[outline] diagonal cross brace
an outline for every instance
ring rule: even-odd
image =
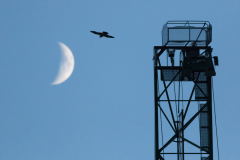
[[[207,106],[207,102],[192,118],[178,131],[184,131],[191,123],[200,113],[201,111],[202,113],[202,110]],[[178,133],[179,132],[175,133],[175,135],[166,143],[165,144],[160,150],[159,148],[159,155],[160,153],[160,152],[164,150],[175,138],[177,138]]]

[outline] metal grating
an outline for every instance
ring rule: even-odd
[[[201,160],[209,160],[209,157],[201,157]]]
[[[193,80],[199,82],[206,82],[207,80],[207,78],[204,72],[200,72],[200,75],[199,72],[197,72],[191,73],[191,77],[186,77],[186,76],[182,79],[180,79],[181,75],[181,71],[182,69],[179,67],[162,67],[161,70],[162,70],[161,74],[161,78],[162,82],[164,78],[165,81],[172,81],[175,76],[177,77],[173,80],[176,81],[191,81]],[[179,71],[180,71],[180,74],[178,75],[177,75]],[[198,75],[198,73],[199,74],[199,78]],[[198,80],[197,78],[198,77]]]
[[[201,147],[209,147],[209,129],[207,128],[201,128],[200,131],[200,143]]]
[[[208,106],[205,106],[205,108],[201,111],[204,112],[208,112]],[[200,104],[200,108],[204,106],[205,104]]]
[[[197,81],[200,82],[201,82],[205,81],[203,82],[207,81],[207,75],[206,77],[205,72],[200,72],[200,75],[199,72],[194,72],[194,81],[198,80]],[[199,78],[198,75],[198,73],[199,74]],[[198,76],[198,79],[197,78]]]
[[[200,113],[200,127],[209,127],[209,119],[208,112],[204,112]]]
[[[179,70],[180,69],[174,69],[170,70],[166,69],[163,69],[162,72],[161,76],[161,80],[165,79],[163,80],[168,81],[172,81],[173,78],[178,74]],[[176,77],[174,81],[179,81],[179,77],[180,75]]]
[[[197,83],[198,87],[196,85],[195,90],[195,99],[207,99],[206,95],[207,96],[208,96],[207,91],[207,83]]]
[[[176,81],[191,81],[193,80],[199,82],[206,82],[207,80],[207,75],[206,77],[205,72],[200,72],[200,75],[199,72],[195,72],[191,73],[190,77],[183,77],[183,79],[179,79],[181,78],[181,75],[182,67],[162,67],[161,70],[162,70],[161,75],[161,80],[164,81],[162,80],[168,81],[172,81],[175,76],[177,77],[173,80]],[[177,75],[179,71],[181,72],[179,73],[181,74]]]
[[[209,114],[208,110],[209,112],[207,105],[200,113],[200,123],[199,121],[200,125],[200,144],[201,148],[208,151],[209,149],[209,144],[210,146],[209,139],[210,133],[209,128],[210,130],[209,121]],[[199,104],[199,107],[201,108],[206,104]]]

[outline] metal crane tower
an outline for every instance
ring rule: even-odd
[[[192,159],[209,160],[213,160],[213,146],[212,123],[212,76],[216,76],[214,65],[218,65],[218,57],[212,57],[212,49],[209,45],[212,40],[212,25],[207,21],[169,21],[163,26],[162,33],[162,46],[154,46],[154,87],[155,109],[155,160],[166,160],[170,159],[185,160]]]

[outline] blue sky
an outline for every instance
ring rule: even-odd
[[[162,45],[161,29],[168,20],[208,20],[213,26],[213,40],[210,45],[214,48],[213,55],[218,56],[220,66],[216,68],[217,75],[214,80],[220,151],[221,159],[236,159],[238,155],[240,125],[238,123],[240,110],[239,105],[239,53],[240,21],[240,2],[236,0],[203,0],[199,1],[187,0],[154,0],[148,1],[138,0],[123,0],[119,1],[105,0],[100,1],[94,0],[43,0],[39,1],[21,0],[2,0],[0,4],[1,8],[0,13],[0,76],[0,160],[89,160],[93,159],[110,160],[135,160],[149,160],[154,159],[154,112],[153,77],[153,46]],[[58,42],[66,44],[72,50],[75,60],[75,67],[72,75],[66,82],[55,86],[51,85],[57,74],[60,60],[60,50]],[[107,31],[116,38],[114,39],[101,38],[89,32],[90,30]],[[216,143],[214,155],[217,159]]]

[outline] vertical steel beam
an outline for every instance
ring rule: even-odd
[[[155,104],[155,160],[159,160],[159,156],[158,152],[159,146],[159,136],[158,121],[158,78],[157,63],[158,58],[157,55],[157,51],[155,48],[154,53],[154,58],[155,56],[154,61],[154,88]]]
[[[209,116],[208,114],[209,119],[208,123],[209,123],[209,149],[210,151],[209,160],[213,160],[213,140],[212,129],[213,131],[212,126],[212,88],[211,84],[212,86],[211,81],[212,77],[211,76],[207,76],[207,97],[208,95],[207,102],[208,112]]]

